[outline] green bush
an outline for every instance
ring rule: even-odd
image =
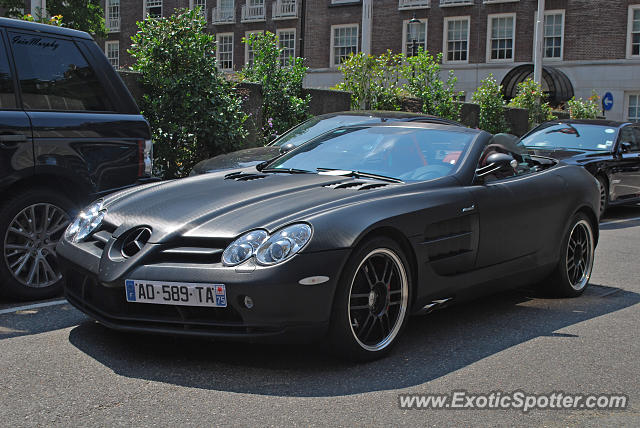
[[[263,117],[262,136],[265,144],[269,142],[286,131],[309,117],[309,111],[310,95],[304,96],[302,86],[307,70],[303,58],[289,58],[286,66],[282,66],[280,60],[283,50],[279,46],[278,37],[269,31],[263,34],[252,34],[242,41],[250,46],[254,53],[253,63],[247,65],[238,75],[243,80],[261,84],[263,99],[262,109]]]
[[[198,11],[184,9],[167,18],[147,19],[138,23],[139,31],[132,38],[132,46],[129,52],[136,60],[133,69],[142,73],[142,80],[145,90],[141,105],[144,114],[150,123],[153,135],[156,173],[166,179],[187,176],[193,165],[201,160],[237,148],[246,135],[244,124],[247,117],[241,110],[241,99],[236,93],[234,84],[228,81],[216,67],[214,36],[205,33],[206,21]]]
[[[376,57],[362,53],[351,54],[349,58],[338,67],[343,75],[343,81],[337,85],[335,89],[351,92],[351,109],[400,110],[401,106],[402,85],[400,83],[404,58],[402,54],[392,54],[390,50],[383,54]]]
[[[532,78],[530,78],[518,84],[517,95],[513,98],[509,104],[510,107],[523,108],[528,110],[529,120],[529,127],[532,128],[544,122],[555,118],[551,111],[549,104],[545,100],[546,96],[540,84],[535,82]]]
[[[570,100],[567,103],[571,119],[595,119],[602,114],[601,107],[601,99],[595,91],[592,91],[592,96],[585,100],[581,98],[577,99],[574,97]]]
[[[440,77],[442,56],[441,52],[435,59],[429,52],[420,48],[418,54],[405,59],[406,64],[403,68],[403,76],[407,81],[406,88],[410,95],[416,97],[422,101],[423,109],[424,113],[459,121],[460,117],[461,103],[457,102],[457,98],[455,90],[455,86],[457,79],[451,70],[445,83]]]
[[[505,102],[502,93],[502,86],[498,84],[493,75],[491,73],[486,79],[482,80],[480,85],[472,96],[472,101],[480,106],[479,118],[479,128],[493,134],[509,132],[509,127],[504,116],[504,110]]]

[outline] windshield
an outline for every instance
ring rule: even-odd
[[[338,174],[334,171],[326,170],[354,171],[395,178],[405,181],[416,181],[433,179],[452,174],[458,161],[462,157],[473,138],[473,134],[449,130],[404,127],[368,126],[357,126],[334,130],[292,151],[268,165],[269,169],[307,171]]]
[[[520,144],[530,148],[565,149],[575,149],[595,151],[611,150],[614,144],[616,138],[617,130],[611,127],[601,125],[587,124],[578,124],[561,123],[550,125],[534,132],[522,140]]]
[[[383,120],[378,117],[350,115],[337,115],[329,118],[316,117],[308,120],[284,134],[280,138],[273,142],[273,146],[281,146],[289,143],[296,147],[314,138],[323,134],[328,131],[344,126],[348,126],[356,124],[363,124],[380,122]]]

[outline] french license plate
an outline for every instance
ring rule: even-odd
[[[158,304],[190,306],[221,307],[227,307],[226,288],[224,284],[181,283],[173,282],[137,280],[127,279],[125,283],[126,298],[127,302]]]

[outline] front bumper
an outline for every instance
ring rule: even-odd
[[[251,272],[238,273],[236,269],[218,265],[176,264],[164,263],[134,266],[116,279],[100,280],[102,275],[95,260],[74,261],[74,252],[68,247],[60,256],[65,282],[64,293],[69,302],[84,313],[108,327],[119,330],[178,335],[205,336],[230,340],[286,343],[315,341],[323,336],[328,328],[335,288],[344,262],[348,255],[348,249],[298,255],[283,264],[269,267],[257,267]],[[228,306],[224,308],[197,307],[126,302],[124,284],[126,279],[213,283],[222,283],[226,285]],[[297,282],[304,278],[320,275],[330,277],[329,281],[316,285],[302,285]],[[244,307],[244,296],[250,296],[255,304],[251,309]]]

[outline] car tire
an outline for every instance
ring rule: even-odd
[[[0,207],[0,295],[21,300],[33,300],[49,298],[61,294],[62,280],[56,259],[55,246],[63,234],[70,220],[74,204],[66,197],[45,188],[32,188],[10,195]]]
[[[547,290],[557,297],[576,297],[582,294],[588,286],[594,264],[595,244],[593,225],[588,217],[582,213],[577,213],[572,220],[563,238],[560,255],[560,259],[554,272],[547,281]]]
[[[600,213],[599,211],[600,218],[602,218],[609,206],[609,187],[607,178],[599,174],[596,178],[598,180],[600,193]]]
[[[385,237],[377,237],[364,242],[355,249],[344,268],[335,295],[328,338],[333,352],[340,357],[359,362],[375,360],[388,354],[407,321],[411,296],[411,271],[410,266],[400,246],[392,239]]]

